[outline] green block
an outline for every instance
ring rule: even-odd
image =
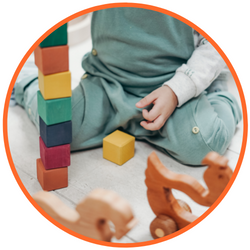
[[[40,46],[41,48],[54,46],[67,45],[68,40],[67,33],[67,23],[57,29],[47,37],[40,43]]]
[[[39,92],[38,90],[37,95],[38,113],[39,115],[47,125],[51,125],[64,122],[69,121],[72,119],[71,106],[71,97],[55,99],[45,100],[44,99],[40,91]]]

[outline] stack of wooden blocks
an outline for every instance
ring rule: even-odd
[[[37,177],[39,182],[44,190],[49,191],[69,186],[68,185],[68,167],[70,164],[70,144],[72,140],[72,129],[71,98],[71,74],[69,70],[69,48],[67,44],[68,40],[67,33],[67,23],[57,29],[41,42],[34,52],[35,58],[35,63],[38,68],[39,91],[37,93],[38,110],[40,126],[40,135],[39,139],[40,153],[40,157],[37,161]]]

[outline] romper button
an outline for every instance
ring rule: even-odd
[[[84,79],[88,77],[88,74],[84,74],[82,77],[82,79]]]
[[[195,134],[199,133],[199,128],[196,126],[192,128],[192,132]]]
[[[93,48],[92,53],[95,57],[97,55],[97,51],[94,49]]]

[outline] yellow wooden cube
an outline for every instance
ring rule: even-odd
[[[71,75],[70,71],[67,71],[49,75],[43,75],[41,71],[39,70],[38,69],[38,74],[39,88],[45,100],[61,98],[70,97],[72,93],[71,90]]]
[[[115,131],[103,139],[103,158],[104,158],[119,165],[123,164],[134,156],[135,137],[132,136],[118,130]]]

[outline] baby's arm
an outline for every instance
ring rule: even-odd
[[[188,62],[177,69],[173,78],[163,84],[163,86],[157,89],[148,95],[135,105],[137,108],[143,108],[150,104],[154,104],[153,108],[149,111],[143,109],[142,114],[146,121],[141,121],[141,126],[148,130],[159,130],[165,123],[176,107],[180,107],[189,100],[199,95],[203,91],[215,80],[226,65],[223,59],[211,44],[204,38],[201,35],[198,44]]]
[[[178,107],[180,107],[189,100],[194,97],[196,97],[208,87],[219,75],[226,65],[223,59],[217,51],[206,39],[199,35],[199,40],[197,46],[188,61],[176,70],[176,72],[173,78],[163,84],[170,87],[175,93],[178,99]]]

